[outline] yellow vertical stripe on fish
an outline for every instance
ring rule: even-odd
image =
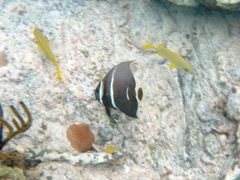
[[[37,45],[40,50],[44,53],[46,57],[52,61],[57,70],[57,77],[58,79],[62,79],[62,77],[60,69],[56,60],[50,48],[48,40],[44,37],[39,28],[34,28],[34,33],[33,31],[36,41],[37,41]]]
[[[194,73],[194,71],[190,63],[189,63],[182,57],[177,53],[169,49],[162,45],[159,45],[155,46],[151,43],[147,43],[149,44],[144,45],[144,49],[148,50],[149,49],[154,49],[156,50],[158,55],[166,59],[170,62],[169,66],[172,68],[178,68],[183,69],[192,74]]]

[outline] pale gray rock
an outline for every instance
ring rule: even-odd
[[[221,150],[221,146],[217,138],[215,138],[217,137],[211,134],[210,134],[208,135],[204,138],[204,145],[207,152],[208,153],[212,156],[214,156]]]
[[[194,7],[198,5],[199,4],[198,0],[169,0],[169,1],[178,5],[189,6],[190,7]]]
[[[124,156],[124,154],[120,152],[117,152],[113,154],[108,153],[104,152],[96,153],[87,153],[77,154],[63,153],[63,154],[56,152],[47,152],[43,154],[43,156],[39,159],[42,161],[60,161],[64,162],[65,161],[69,162],[74,165],[86,165],[91,164],[93,165],[105,163],[112,163],[117,160],[118,160]]]
[[[101,140],[106,142],[111,140],[113,138],[113,134],[112,131],[114,130],[106,126],[102,126],[104,127],[99,127],[98,130],[98,135]]]
[[[237,93],[232,93],[228,98],[227,103],[226,107],[227,105],[226,111],[227,109],[227,113],[229,117],[230,118],[239,122],[240,124],[240,92],[235,92]]]
[[[168,0],[171,2],[178,5],[190,7],[196,7],[200,5],[205,5],[207,7],[211,8],[216,9],[216,8],[229,10],[234,11],[239,11],[240,9],[240,1],[238,0]]]
[[[209,7],[216,8],[221,8],[223,9],[235,11],[235,10],[239,11],[240,9],[240,1],[238,0],[213,0],[215,1],[209,0],[200,0],[199,3],[202,4],[203,4]]]

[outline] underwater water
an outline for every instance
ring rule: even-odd
[[[0,177],[27,179],[109,179],[187,179],[236,179],[240,177],[240,145],[240,59],[240,13],[207,8],[203,6],[193,8],[174,5],[166,1],[142,0],[119,0],[72,0],[68,1],[58,0],[51,1],[9,0],[0,0],[0,95],[2,110],[0,114]],[[133,60],[136,65],[131,69],[135,81],[133,81],[131,74],[126,68],[114,69],[119,63]],[[96,98],[95,89],[108,73],[100,91],[104,94],[103,105]],[[107,100],[108,105],[121,110],[111,109],[111,119],[105,110]],[[90,142],[87,152],[83,152],[81,141],[84,146]],[[69,127],[76,127],[80,125],[79,129],[69,130]],[[127,113],[132,106],[134,113]],[[119,105],[119,98],[125,103]],[[108,90],[102,90],[108,86]],[[135,119],[135,109],[137,114]]]

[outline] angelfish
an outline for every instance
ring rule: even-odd
[[[127,115],[133,118],[137,118],[138,102],[135,89],[136,85],[135,79],[132,73],[130,66],[133,61],[127,61],[119,64],[110,70],[107,74],[99,83],[95,91],[95,96],[98,101],[105,106],[106,111],[109,117],[111,118],[111,108],[116,109],[118,109]],[[142,87],[141,89],[139,88],[141,92],[141,97],[142,95]],[[142,96],[140,99],[141,100]]]

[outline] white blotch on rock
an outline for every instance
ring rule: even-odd
[[[186,6],[193,7],[197,6],[199,4],[197,0],[169,0],[169,1],[174,3],[178,5],[182,5]]]
[[[226,108],[228,116],[232,119],[240,122],[240,92],[236,92],[238,93],[232,94],[230,95],[227,102],[227,106]]]
[[[237,11],[240,10],[240,0],[213,0],[209,1],[203,0],[168,0],[171,2],[178,5],[190,7],[195,7],[201,4],[202,4],[208,7],[213,8],[218,8],[225,9],[233,11]]]

